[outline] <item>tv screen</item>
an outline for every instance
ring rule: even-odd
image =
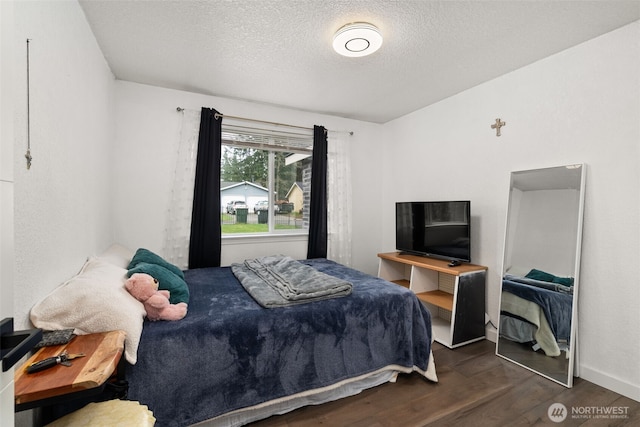
[[[470,262],[470,201],[438,201],[434,202],[396,202],[396,249],[401,252],[455,261]]]

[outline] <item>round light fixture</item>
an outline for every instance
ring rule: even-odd
[[[333,47],[336,52],[342,55],[350,57],[360,57],[368,55],[378,50],[382,44],[382,35],[378,29],[372,24],[361,22],[346,25],[339,29],[334,36],[333,43]]]

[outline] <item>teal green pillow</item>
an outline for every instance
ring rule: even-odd
[[[550,283],[555,283],[570,287],[573,286],[574,279],[570,277],[559,277],[549,273],[536,269],[532,269],[525,277],[530,279],[542,281]]]
[[[555,283],[563,285],[569,287],[573,286],[575,280],[571,277],[560,277],[556,276],[553,280],[553,283]]]
[[[532,269],[525,277],[530,279],[542,281],[551,283],[555,277],[554,275],[540,270],[534,269]]]
[[[160,290],[168,290],[170,293],[170,303],[175,304],[181,302],[189,303],[190,294],[189,289],[185,281],[168,269],[160,265],[140,262],[133,268],[128,270],[127,275],[129,278],[135,273],[145,273],[151,276],[158,281]]]
[[[176,275],[182,279],[184,279],[184,274],[180,268],[168,262],[158,255],[147,249],[139,248],[136,252],[128,266],[127,269],[131,269],[135,267],[140,263],[144,263],[155,264],[165,268],[169,270]]]

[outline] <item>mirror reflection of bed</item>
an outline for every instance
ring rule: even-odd
[[[551,168],[513,172],[511,177],[503,262],[497,354],[518,364],[571,388],[574,374],[574,365],[577,324],[577,299],[584,192],[585,165],[569,165]]]

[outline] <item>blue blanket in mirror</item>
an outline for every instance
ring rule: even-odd
[[[302,261],[322,272],[353,283],[352,295],[288,307],[266,309],[259,306],[243,288],[228,267],[199,269],[184,271],[191,297],[188,314],[184,319],[174,322],[145,322],[136,365],[127,367],[127,378],[130,384],[129,398],[149,406],[157,420],[157,426],[183,426],[209,419],[236,409],[248,407],[293,394],[326,386],[392,365],[427,371],[431,346],[431,319],[429,313],[411,291],[331,261],[322,259]]]
[[[513,280],[509,280],[505,278],[503,281],[502,290],[538,304],[541,308],[556,340],[570,340],[571,329],[572,309],[573,295],[539,287]]]

